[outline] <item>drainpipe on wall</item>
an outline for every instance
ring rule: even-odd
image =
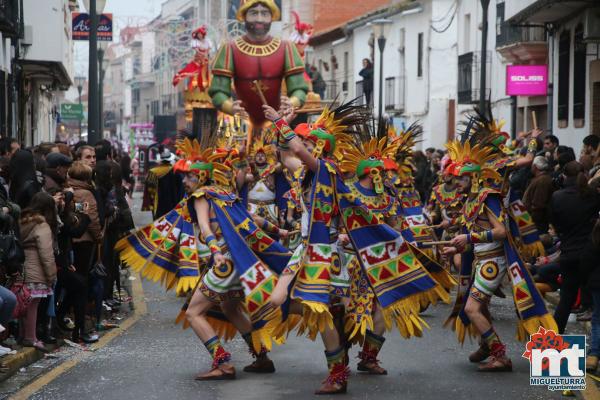
[[[555,28],[550,24],[546,24],[547,38],[549,45],[549,53],[548,66],[549,70],[548,77],[547,105],[547,134],[549,135],[553,134],[554,111],[553,94],[554,70],[554,34]]]
[[[511,103],[510,101],[511,107],[511,139],[516,139],[517,127],[517,98],[516,96],[512,96],[510,97]]]

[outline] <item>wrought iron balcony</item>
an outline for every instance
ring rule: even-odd
[[[335,80],[327,80],[325,81],[326,85],[325,95],[324,99],[331,100],[335,99],[337,97],[338,93],[338,82]]]
[[[544,26],[524,27],[511,25],[505,22],[500,27],[499,33],[496,37],[496,50],[507,60],[514,63],[539,62],[544,62],[548,54],[548,44],[546,38],[546,32]]]
[[[393,112],[400,113],[404,112],[405,106],[405,79],[402,75],[398,77],[390,77],[386,78],[385,83],[385,110],[389,112]]]
[[[458,104],[474,104],[479,101],[480,89],[481,54],[482,52],[470,52],[458,56]],[[488,64],[488,71],[490,70],[491,58],[490,52],[488,52],[486,64]],[[489,88],[490,86],[489,72],[486,76],[486,87]],[[486,89],[486,98],[489,97],[490,89]]]
[[[7,35],[14,36],[18,35],[19,31],[19,14],[18,12],[19,8],[18,4],[18,0],[0,0],[0,31]]]

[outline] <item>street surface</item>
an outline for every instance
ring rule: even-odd
[[[190,329],[184,331],[173,323],[183,301],[150,282],[143,282],[148,311],[133,327],[50,383],[31,397],[39,400],[62,399],[117,399],[121,400],[154,399],[242,399],[246,400],[281,399],[289,400],[313,398],[312,393],[326,376],[326,365],[321,341],[312,342],[303,337],[290,337],[285,345],[274,349],[271,355],[277,368],[276,374],[246,374],[240,370],[252,360],[244,342],[239,336],[225,346],[231,352],[238,371],[238,380],[222,382],[198,382],[193,379],[196,374],[209,368],[211,361],[206,350]],[[467,356],[476,346],[468,342],[462,349],[451,331],[442,328],[442,324],[450,309],[445,305],[431,308],[423,316],[432,328],[420,339],[404,340],[395,332],[389,334],[380,358],[389,375],[380,377],[357,374],[356,369],[357,348],[353,348],[351,354],[351,375],[347,395],[336,396],[343,399],[442,399],[447,400],[473,398],[495,399],[559,399],[562,395],[540,387],[529,387],[529,363],[521,357],[525,346],[514,339],[516,320],[511,299],[499,301],[495,299],[493,314],[500,337],[506,341],[514,369],[513,373],[486,374],[477,372],[477,366],[468,362]],[[136,226],[149,222],[149,213],[136,213]]]

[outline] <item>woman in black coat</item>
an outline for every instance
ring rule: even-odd
[[[363,61],[363,67],[359,73],[359,74],[363,79],[363,92],[365,96],[366,104],[367,106],[370,105],[373,89],[374,71],[372,62],[368,59],[366,57]]]
[[[561,243],[560,268],[562,279],[559,302],[554,315],[560,334],[564,332],[571,309],[576,300],[579,288],[585,283],[585,276],[582,272],[581,256],[588,243],[600,209],[600,196],[588,186],[582,165],[575,160],[566,164],[563,171],[564,187],[553,194],[550,204],[550,221],[559,237]]]
[[[591,343],[586,362],[586,370],[593,373],[597,368],[600,355],[600,220],[596,222],[592,233],[591,238],[581,255],[582,273],[586,276],[587,288],[590,292],[593,300],[593,311],[591,323],[592,327],[591,332]]]

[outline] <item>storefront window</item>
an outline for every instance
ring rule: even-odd
[[[586,91],[586,75],[587,70],[586,61],[586,55],[587,45],[583,41],[583,25],[578,25],[575,31],[574,40],[574,63],[573,94],[573,114],[574,124],[576,128],[582,128],[585,124],[585,113]]]
[[[564,128],[568,127],[569,111],[570,65],[570,55],[571,39],[570,31],[566,30],[560,35],[559,44],[558,76],[558,105],[557,114],[559,122],[559,127]]]

